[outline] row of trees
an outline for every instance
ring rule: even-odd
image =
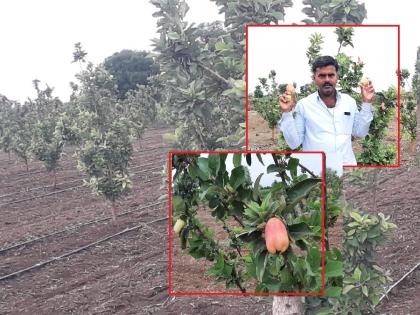
[[[144,52],[131,52],[125,51],[107,58],[104,64],[95,65],[85,60],[87,53],[83,51],[81,45],[77,42],[73,55],[74,61],[80,64],[81,71],[76,75],[77,83],[71,83],[72,91],[69,102],[63,102],[58,98],[53,96],[53,89],[47,85],[43,90],[39,80],[33,81],[37,97],[22,104],[9,100],[3,95],[0,100],[0,148],[7,153],[13,153],[24,162],[28,171],[30,159],[35,159],[43,162],[47,171],[53,173],[55,189],[56,185],[56,174],[63,151],[66,144],[75,145],[79,167],[86,175],[85,184],[89,186],[93,192],[104,197],[111,202],[113,219],[115,216],[115,204],[118,198],[128,193],[132,185],[128,171],[128,167],[132,156],[134,139],[141,137],[146,126],[155,120],[157,112],[156,103],[151,99],[154,89],[148,86],[145,76],[155,73],[156,69],[151,58],[146,58]],[[133,65],[133,68],[126,68],[117,63]]]

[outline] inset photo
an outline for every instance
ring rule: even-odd
[[[322,151],[326,153],[327,166],[340,173],[344,167],[400,167],[400,124],[399,97],[400,93],[399,66],[399,25],[358,25],[353,27],[325,25],[247,25],[247,137],[248,149],[253,150]],[[409,150],[410,145],[403,145]]]
[[[235,153],[206,152],[193,154],[188,152],[170,152],[169,193],[169,262],[168,271],[169,294],[174,296],[183,295],[292,295],[309,296],[322,295],[324,291],[324,154],[320,152],[306,153],[269,152]],[[337,280],[342,275],[337,272]],[[330,267],[336,265],[332,261]]]

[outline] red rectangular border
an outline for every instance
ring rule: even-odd
[[[398,67],[397,69],[399,74],[400,68],[400,24],[277,24],[273,25],[263,24],[246,24],[246,69],[245,73],[246,81],[246,150],[249,150],[248,127],[248,28],[251,27],[397,27],[398,41],[397,47],[398,51],[397,53],[398,59]],[[401,168],[401,145],[400,122],[400,76],[397,76],[398,82],[398,86],[397,91],[398,95],[397,100],[397,119],[398,123],[397,132],[397,164],[393,165],[343,165],[343,168]]]
[[[185,151],[169,150],[168,153],[168,231],[168,295],[171,296],[325,296],[325,225],[325,182],[326,178],[325,165],[326,158],[324,152],[318,151],[292,152],[294,151]],[[321,262],[321,292],[271,292],[267,293],[263,292],[248,292],[244,293],[238,292],[182,292],[172,291],[172,154],[201,154],[203,153],[212,154],[266,154],[321,154],[322,158],[322,182],[321,189],[322,193],[321,220],[322,220],[321,227],[321,255],[322,253]]]

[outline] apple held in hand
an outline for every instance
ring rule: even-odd
[[[296,94],[295,93],[295,89],[293,85],[291,84],[287,84],[286,89],[287,95],[286,97],[288,102],[290,102],[292,99],[292,95]]]
[[[289,239],[287,230],[285,225],[278,217],[274,217],[269,219],[265,226],[265,233],[266,247],[269,253],[275,254],[278,250],[282,253],[286,251],[289,246]]]
[[[367,78],[362,78],[359,83],[359,85],[365,87],[369,85],[369,79]]]

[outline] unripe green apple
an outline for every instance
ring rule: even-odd
[[[178,234],[179,234],[185,225],[187,223],[184,220],[180,219],[178,219],[175,224],[174,227],[174,232]]]

